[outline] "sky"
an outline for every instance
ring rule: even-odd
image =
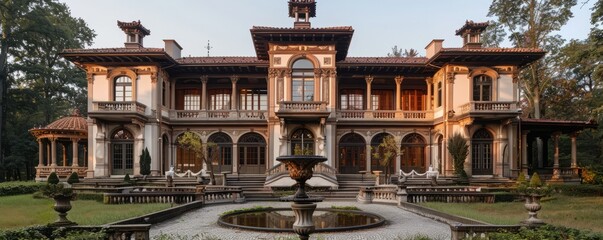
[[[97,35],[91,48],[103,48],[124,47],[125,35],[117,26],[117,20],[124,21],[140,20],[145,27],[151,30],[151,34],[144,39],[145,47],[164,47],[163,39],[174,39],[183,47],[182,56],[207,56],[207,45],[210,41],[210,56],[256,56],[249,29],[255,26],[293,27],[293,19],[288,17],[288,9],[287,0],[122,0],[60,0],[70,7],[72,16],[84,19]],[[477,22],[491,20],[487,15],[491,0],[423,0],[417,1],[399,0],[317,0],[316,18],[311,19],[312,27],[351,26],[355,29],[348,56],[374,57],[387,55],[395,44],[402,49],[417,49],[421,55],[425,55],[425,46],[433,39],[444,39],[444,47],[462,47],[462,39],[454,34],[468,19]],[[574,17],[559,32],[565,39],[585,39],[590,29],[590,9],[595,1],[591,0],[584,5],[584,0],[578,0],[578,5],[573,8]],[[507,42],[503,47],[510,47]]]

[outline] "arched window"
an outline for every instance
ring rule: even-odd
[[[262,136],[256,133],[248,133],[240,137],[238,144],[238,152],[240,173],[252,173],[256,174],[265,172],[266,148],[266,142]]]
[[[112,175],[118,175],[133,174],[134,152],[134,138],[132,134],[127,130],[122,128],[115,131],[111,136],[111,141],[112,171]]]
[[[130,77],[124,76],[118,76],[114,81],[114,101],[132,101],[132,80]]]
[[[472,137],[472,148],[471,146],[472,154],[472,175],[493,175],[493,152],[492,154],[493,139],[492,135],[486,129],[482,128],[475,132]]]
[[[292,70],[292,83],[292,101],[314,101],[314,87],[315,87],[313,66],[312,62],[307,59],[299,59],[293,63]]]
[[[401,167],[403,171],[408,172],[412,170],[419,172],[424,172],[426,164],[425,165],[426,155],[426,146],[424,138],[420,134],[413,133],[404,137],[402,141],[402,147],[403,153],[401,159]]]
[[[218,172],[227,171],[232,171],[232,151],[233,143],[231,138],[226,134],[221,132],[211,135],[208,140],[208,142],[216,143],[217,147],[218,155],[214,157],[215,161],[216,162],[212,162],[214,168],[213,170]],[[208,149],[208,156],[214,156],[211,149]]]
[[[356,174],[360,171],[366,170],[366,147],[364,138],[360,135],[355,133],[349,133],[342,137],[339,143],[339,172],[343,174]]]
[[[478,75],[473,78],[473,101],[491,101],[492,91],[492,78],[486,75]]]
[[[303,128],[301,129],[297,129],[291,136],[291,153],[295,155],[296,154],[301,154],[295,152],[295,149],[299,149],[303,155],[313,155],[314,153],[314,138],[313,133],[308,130]]]

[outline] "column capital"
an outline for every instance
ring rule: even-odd
[[[367,75],[366,77],[365,75],[365,80],[367,84],[371,84],[372,80],[373,82],[374,77],[371,75]]]
[[[581,133],[578,131],[574,132],[573,132],[569,134],[570,138],[574,138],[573,139],[577,138],[577,136]]]
[[[425,80],[427,84],[433,84],[433,78],[431,77],[427,77]]]
[[[455,73],[451,72],[448,72],[446,75],[446,79],[448,83],[454,84]]]
[[[396,77],[394,78],[397,85],[400,85],[404,79],[405,78],[401,75],[396,75],[398,76],[394,76]]]
[[[208,80],[209,76],[208,78],[208,75],[202,75],[201,77],[200,75],[200,79],[204,85],[205,84],[206,84]]]
[[[232,84],[236,84],[239,79],[240,78],[236,75],[232,75],[230,78],[230,79],[232,83]]]

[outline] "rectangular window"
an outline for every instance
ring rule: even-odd
[[[394,105],[393,96],[394,95],[393,90],[373,90],[371,96],[371,100],[372,109],[375,110],[392,110],[394,109]]]
[[[241,89],[239,97],[239,106],[241,110],[267,110],[267,89]]]
[[[364,108],[363,105],[363,100],[364,96],[363,95],[363,91],[360,89],[345,89],[341,91],[340,100],[340,104],[341,110],[361,110]]]
[[[200,110],[200,106],[201,98],[198,90],[196,89],[188,89],[184,90],[184,110]]]
[[[424,110],[424,91],[415,89],[413,90],[403,90],[402,95],[402,99],[403,109],[401,110],[419,111]]]
[[[209,98],[209,110],[229,110],[230,108],[231,94],[231,90],[229,89],[213,89],[209,91],[210,100]]]
[[[435,106],[440,107],[442,106],[442,82],[438,82],[437,85],[437,105]]]

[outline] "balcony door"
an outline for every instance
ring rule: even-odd
[[[111,164],[112,162],[111,170],[112,168],[111,175],[118,175],[133,174],[134,152],[134,140],[133,136],[130,132],[125,129],[120,129],[115,131],[111,138]]]

